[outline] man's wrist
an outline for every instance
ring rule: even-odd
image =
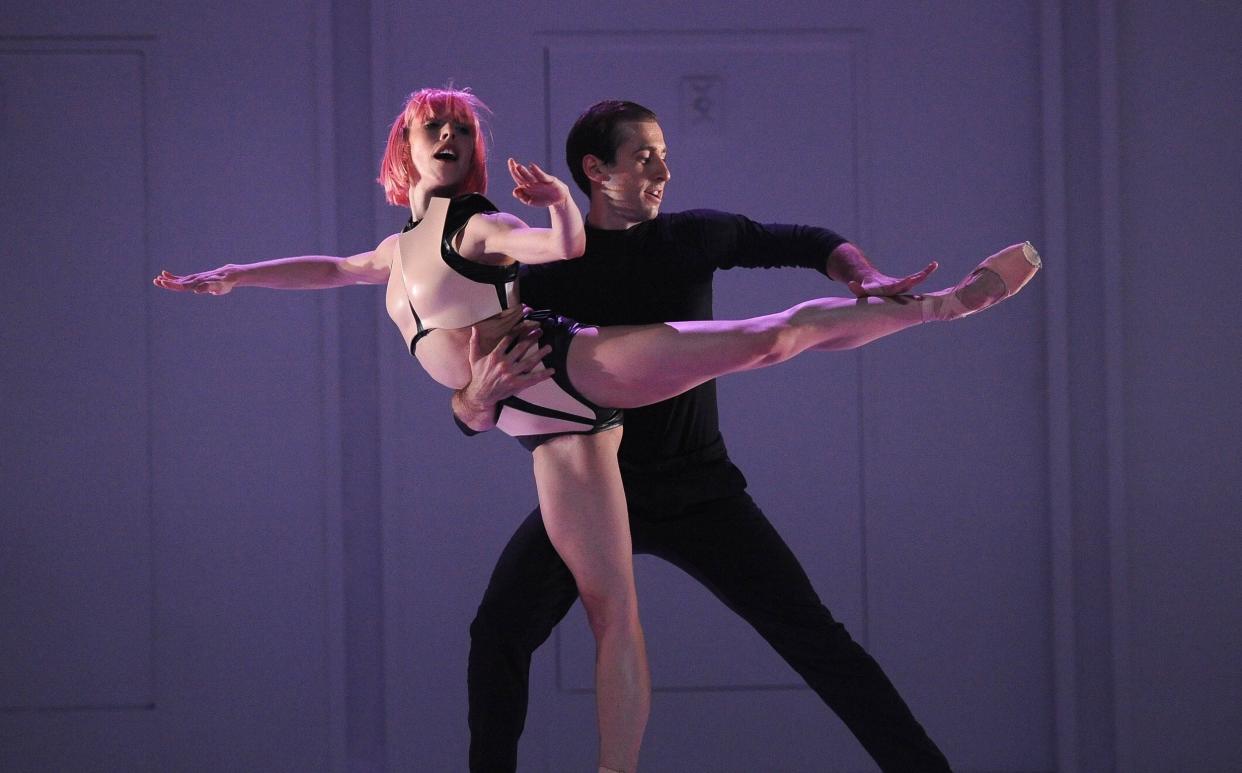
[[[455,392],[452,402],[453,414],[460,424],[477,432],[481,432],[489,430],[495,426],[496,404],[481,401],[468,397],[468,387]]]
[[[844,242],[834,249],[827,259],[825,273],[832,279],[844,284],[854,281],[863,282],[881,275],[879,271],[872,265],[858,248],[849,242]]]

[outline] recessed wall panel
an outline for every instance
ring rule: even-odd
[[[145,705],[152,701],[151,669],[152,605],[148,443],[146,222],[142,54],[138,52],[48,45],[47,49],[0,49],[0,90],[3,94],[0,147],[0,239],[5,274],[0,366],[3,372],[0,402],[0,484],[4,492],[0,534],[0,700],[6,708]]]

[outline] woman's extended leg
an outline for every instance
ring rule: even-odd
[[[672,397],[717,376],[774,365],[809,349],[842,350],[854,348],[926,321],[955,319],[982,310],[1017,292],[1041,266],[1039,256],[1029,244],[1018,244],[989,257],[957,286],[935,293],[893,298],[825,298],[809,301],[779,313],[744,320],[677,322],[654,325],[589,328],[578,333],[568,353],[568,364],[576,389],[595,403],[619,408],[638,407]]]
[[[639,750],[650,710],[650,681],[643,634],[639,621],[627,508],[617,463],[617,452],[622,432],[618,428],[591,435],[564,435],[536,447],[533,456],[539,502],[549,539],[574,576],[597,645],[596,666],[596,695],[600,742],[600,767],[630,773],[637,769]]]

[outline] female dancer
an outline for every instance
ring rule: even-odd
[[[635,770],[649,707],[649,680],[635,592],[625,503],[616,461],[621,408],[656,403],[719,375],[775,364],[807,349],[849,349],[924,321],[962,317],[1012,295],[1036,272],[1038,259],[1029,245],[1016,245],[989,258],[955,288],[915,298],[818,299],[774,315],[739,321],[689,322],[606,328],[582,327],[546,312],[532,315],[542,332],[542,346],[525,338],[509,354],[531,372],[531,386],[503,403],[496,424],[532,449],[540,505],[550,538],[574,575],[597,642],[597,696],[601,770]],[[565,259],[581,254],[586,242],[581,217],[564,184],[532,165],[508,164],[520,202],[549,208],[551,229],[531,229],[513,216],[498,214],[480,194],[486,187],[484,148],[478,126],[478,100],[467,92],[428,89],[413,94],[393,126],[379,176],[391,204],[410,205],[417,226],[386,239],[374,250],[345,259],[312,255],[222,268],[183,277],[163,272],[154,282],[165,289],[222,295],[237,285],[303,289],[386,282],[388,312],[428,374],[451,389],[470,381],[470,361],[480,353],[471,325],[484,319],[517,318],[516,264]]]

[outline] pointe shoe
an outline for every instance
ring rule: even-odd
[[[939,292],[925,294],[923,298],[924,321],[946,321],[968,316],[994,305],[1018,292],[1038,271],[1042,266],[1041,258],[1030,242],[1010,246],[987,258],[956,286]]]

